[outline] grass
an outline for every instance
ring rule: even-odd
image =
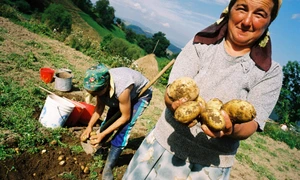
[[[105,28],[102,27],[96,22],[87,14],[82,12],[79,12],[80,17],[86,22],[95,30],[98,32],[99,36],[103,37],[107,35],[112,34],[110,31]]]
[[[263,178],[261,177],[266,177],[270,180],[276,180],[276,177],[273,176],[269,169],[264,166],[263,166],[256,162],[253,162],[250,156],[246,154],[242,153],[237,153],[236,158],[237,160],[250,166],[253,170],[259,174],[258,180],[259,179]]]
[[[285,131],[281,130],[278,124],[272,123],[267,123],[265,127],[265,129],[263,133],[262,134],[266,135],[277,141],[285,142],[291,149],[296,148],[296,149],[300,149],[300,133],[299,133],[295,131]]]
[[[300,163],[296,160],[292,161],[286,161],[283,159],[277,164],[270,167],[263,164],[266,163],[271,163],[273,158],[276,158],[286,153],[284,149],[269,150],[273,147],[269,147],[265,137],[269,136],[264,133],[257,133],[249,137],[250,141],[248,140],[240,141],[240,147],[237,154],[236,155],[236,159],[241,163],[246,164],[258,174],[256,179],[261,179],[266,178],[270,180],[276,180],[276,177],[270,172],[272,172],[271,168],[275,169],[281,172],[292,171],[298,171],[299,169],[297,165],[298,164]],[[257,158],[256,159],[252,159],[252,154],[256,154]],[[270,125],[269,123],[268,126]],[[278,130],[281,131],[283,130]]]
[[[99,36],[103,37],[107,35],[112,34],[116,37],[122,38],[125,39],[125,35],[124,31],[120,30],[119,28],[114,25],[112,26],[112,30],[108,30],[107,28],[101,26],[96,22],[87,14],[83,12],[79,12],[80,17],[86,22],[94,29],[98,32]]]

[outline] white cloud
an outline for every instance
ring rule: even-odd
[[[142,12],[142,13],[146,13],[147,11],[147,9],[143,8],[142,7],[139,3],[134,3],[133,6],[133,8]]]
[[[229,4],[230,0],[199,0],[197,1],[202,2],[207,4],[211,4],[224,5]]]
[[[170,26],[170,24],[168,23],[161,23],[163,26],[169,28]]]
[[[292,19],[300,19],[300,14],[293,14],[292,17]]]

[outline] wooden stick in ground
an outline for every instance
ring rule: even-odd
[[[174,58],[173,60],[168,63],[152,80],[146,84],[146,85],[141,91],[138,96],[139,97],[151,86],[165,73],[167,69],[168,69],[174,64],[175,60]],[[119,116],[120,118],[121,112],[119,111],[115,114],[108,120],[106,122],[100,129],[100,132],[104,131],[107,127],[108,128]]]

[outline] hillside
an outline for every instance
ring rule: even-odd
[[[67,46],[63,43],[46,37],[35,34],[20,26],[13,23],[6,18],[0,17],[0,66],[1,68],[0,77],[7,78],[25,88],[32,84],[27,84],[28,80],[32,81],[44,87],[61,96],[67,97],[74,100],[83,101],[81,82],[86,69],[96,62],[95,60],[88,56]],[[82,125],[65,129],[72,134],[62,136],[59,144],[46,144],[40,148],[40,151],[35,153],[17,151],[17,147],[15,147],[15,156],[8,160],[0,160],[0,180],[19,179],[30,180],[35,179],[39,180],[54,179],[80,179],[84,180],[93,179],[90,175],[85,173],[81,170],[81,166],[90,164],[96,161],[100,164],[105,160],[106,152],[104,152],[102,158],[95,159],[82,151],[75,153],[73,147],[80,147],[79,137],[85,126]],[[293,180],[300,179],[300,154],[298,149],[291,149],[284,143],[275,141],[270,138],[257,133],[250,138],[242,142],[237,155],[237,160],[232,170],[231,179],[236,180],[244,179],[247,180],[282,180],[280,179]],[[115,179],[120,180],[130,160],[141,142],[152,127],[154,126],[164,107],[163,97],[164,89],[158,86],[154,86],[154,95],[149,107],[138,121],[134,128],[128,145],[122,154],[114,171]],[[38,69],[30,69],[25,66],[19,71],[15,66],[19,58],[12,59],[11,56],[17,57],[24,56],[29,53],[33,55],[36,59],[35,63],[44,67],[51,67],[55,69],[62,68],[68,68],[72,69],[75,75],[73,81],[74,87],[71,92],[61,92],[54,89],[55,81],[48,84],[43,83],[40,79]],[[81,24],[73,27],[78,30],[84,30],[95,38],[99,38],[96,32],[91,28],[78,15],[76,21]],[[3,141],[2,136],[13,137],[13,132],[0,128],[0,144],[7,143],[13,138]],[[57,159],[62,154],[69,158],[64,166],[59,166]],[[100,175],[97,179],[101,179],[101,168],[96,168],[94,172]],[[41,109],[36,109],[35,119],[37,122]],[[75,16],[78,9],[73,9]],[[43,128],[37,128],[36,131],[41,131]],[[42,150],[47,152],[42,154]],[[70,5],[69,8],[75,8]],[[44,93],[44,99],[47,93]],[[11,114],[5,114],[6,117]],[[38,105],[42,107],[42,103]],[[14,147],[14,143],[10,146]],[[37,97],[30,97],[33,99]]]

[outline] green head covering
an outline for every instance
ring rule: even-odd
[[[86,72],[86,74],[84,80],[84,87],[86,90],[93,91],[100,91],[104,89],[109,82],[110,76],[108,69],[104,64],[101,63],[97,65],[90,67]]]

